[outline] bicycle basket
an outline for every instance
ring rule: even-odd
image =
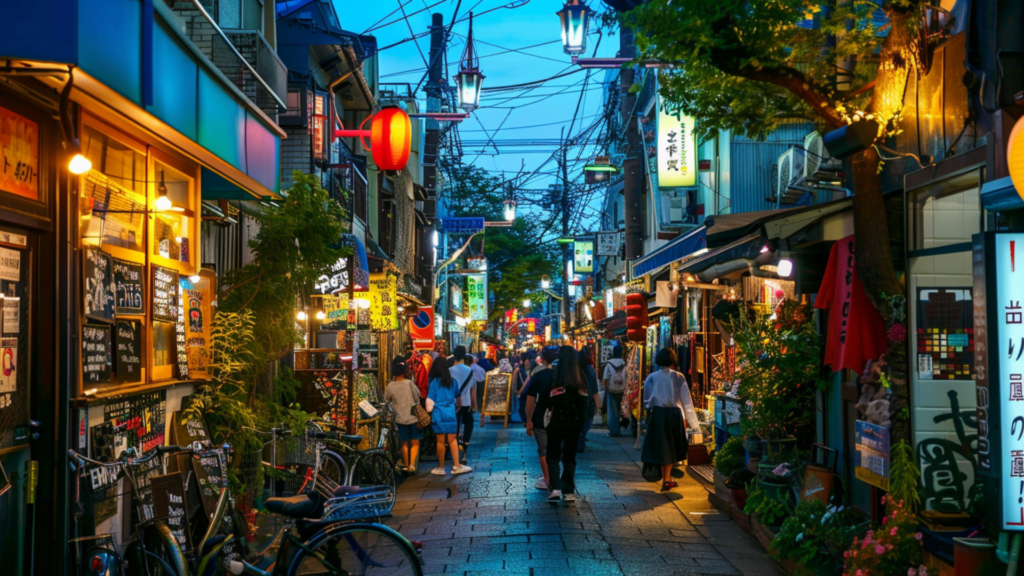
[[[389,514],[392,508],[393,496],[393,490],[389,485],[370,488],[365,488],[354,494],[328,500],[325,506],[325,511],[321,522],[356,521],[377,518]]]

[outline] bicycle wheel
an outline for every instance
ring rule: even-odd
[[[393,487],[391,504],[393,507],[397,485],[393,464],[383,453],[377,451],[362,453],[356,464],[355,477],[360,487],[379,486],[389,486]]]
[[[337,485],[343,484],[347,476],[347,466],[343,458],[337,453],[330,451],[325,451],[321,460],[321,467],[319,473],[322,476],[332,481]]]
[[[142,530],[142,543],[137,540],[130,544],[125,554],[126,566],[126,574],[133,576],[185,576],[187,572],[187,563],[173,535],[167,526],[160,522],[155,522]]]
[[[413,545],[399,533],[385,526],[374,524],[351,524],[347,525],[337,525],[314,535],[296,555],[290,564],[287,574],[292,576],[423,576],[420,559]]]

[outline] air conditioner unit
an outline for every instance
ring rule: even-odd
[[[807,192],[804,182],[805,152],[799,149],[791,148],[779,156],[777,163],[776,200],[781,204],[795,204]]]
[[[825,147],[823,138],[817,131],[813,131],[804,138],[805,161],[803,175],[805,179],[816,181],[834,181],[838,178],[837,174],[842,170],[841,161],[832,158]]]

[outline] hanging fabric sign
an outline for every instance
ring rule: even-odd
[[[472,274],[467,276],[467,288],[470,319],[474,321],[486,321],[488,316],[487,289],[487,279],[486,274]]]
[[[397,280],[395,276],[384,273],[370,275],[371,329],[377,331],[386,331],[398,329],[397,308]]]

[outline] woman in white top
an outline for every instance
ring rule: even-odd
[[[642,462],[661,466],[663,480],[662,491],[670,490],[679,484],[671,479],[671,471],[674,464],[687,458],[688,444],[685,429],[699,430],[699,423],[694,410],[688,385],[684,376],[672,369],[677,363],[676,354],[669,349],[663,348],[656,354],[655,363],[660,369],[649,375],[644,384],[644,403],[648,412],[647,431],[642,450]]]

